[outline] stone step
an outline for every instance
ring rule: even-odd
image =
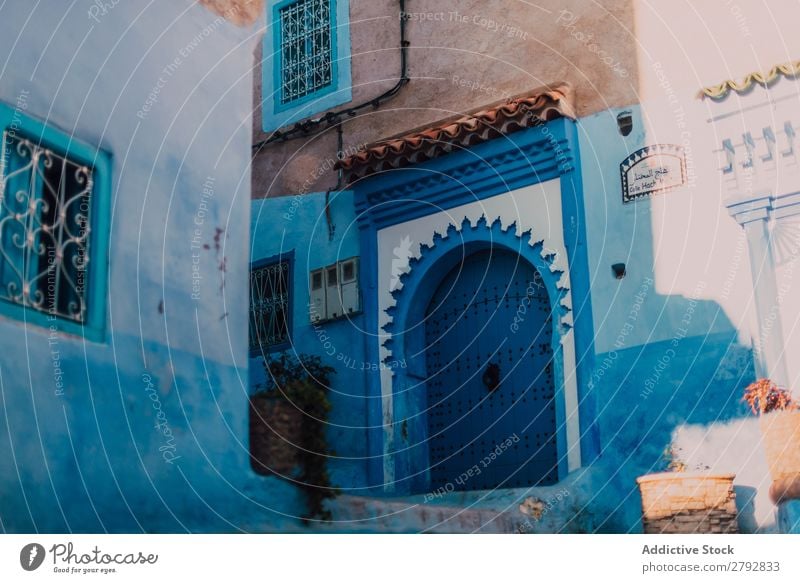
[[[333,522],[325,529],[338,532],[405,533],[512,533],[517,532],[517,524],[510,514],[487,509],[455,507],[421,503],[419,498],[398,498],[384,499],[342,495],[330,503],[329,507],[333,515]]]

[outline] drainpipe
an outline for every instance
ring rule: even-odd
[[[332,219],[330,206],[331,200],[330,196],[332,191],[340,192],[343,186],[344,180],[344,170],[340,167],[337,173],[338,178],[335,186],[326,190],[325,199],[325,212],[329,241],[333,241],[335,229]],[[337,136],[337,160],[341,161],[343,157],[343,133],[342,122],[336,126]]]

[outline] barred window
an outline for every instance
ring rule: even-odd
[[[290,304],[290,268],[288,260],[283,260],[258,267],[251,270],[250,279],[250,310],[249,343],[251,352],[259,352],[265,349],[272,348],[288,342],[289,338]]]
[[[298,0],[279,9],[280,33],[280,100],[282,104],[290,103],[331,85],[333,80],[333,57],[331,7],[332,0]]]
[[[0,300],[79,324],[87,323],[89,248],[91,231],[92,194],[94,183],[94,169],[12,130],[3,132],[0,164]]]

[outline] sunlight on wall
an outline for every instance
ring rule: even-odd
[[[724,202],[731,196],[723,187],[718,153],[722,140],[719,125],[707,123],[717,113],[719,105],[708,99],[699,99],[700,88],[721,83],[727,79],[741,80],[752,71],[766,71],[776,64],[800,58],[800,40],[792,29],[794,20],[785,16],[797,6],[789,1],[770,3],[743,0],[735,2],[700,4],[683,1],[655,4],[645,1],[638,2],[636,8],[637,35],[639,39],[640,90],[647,144],[679,144],[685,149],[687,182],[685,187],[652,197],[650,204],[656,289],[659,293],[709,300],[717,303],[739,333],[740,342],[747,344],[758,333],[753,304],[749,256],[743,230],[728,213]],[[725,101],[736,105],[741,98],[734,94]]]

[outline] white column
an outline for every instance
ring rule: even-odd
[[[785,362],[785,354],[780,310],[773,257],[771,249],[768,225],[771,207],[771,197],[767,195],[727,204],[729,212],[745,230],[748,244],[759,333],[754,343],[757,376],[769,378],[780,386],[787,386],[788,378]]]

